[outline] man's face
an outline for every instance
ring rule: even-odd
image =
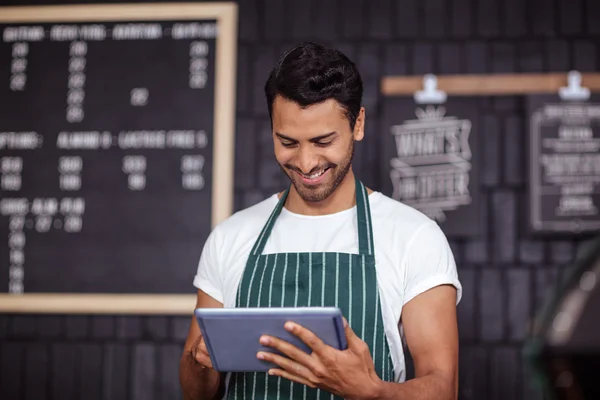
[[[290,179],[296,190],[305,202],[320,202],[329,197],[343,180],[350,168],[354,149],[354,141],[363,140],[364,110],[361,110],[353,131],[351,131],[348,120],[339,104],[333,99],[303,109],[298,104],[278,96],[274,100],[272,111],[274,150],[277,161],[282,169]]]

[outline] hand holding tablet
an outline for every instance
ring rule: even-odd
[[[310,348],[297,337],[284,328],[285,322],[292,321],[306,328],[316,335],[327,345],[340,350],[345,350],[347,346],[343,323],[341,309],[332,307],[270,308],[199,308],[194,311],[214,369],[223,372],[265,372],[278,366],[257,358],[258,352],[268,352],[284,355],[270,347],[262,345],[259,341],[262,335],[267,335],[281,339],[310,354]]]

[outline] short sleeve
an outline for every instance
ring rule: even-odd
[[[408,303],[413,298],[437,286],[446,284],[453,285],[457,290],[456,304],[458,304],[462,296],[462,287],[460,283],[453,254],[446,238],[439,226],[435,222],[431,221],[420,227],[413,236],[408,246],[404,264],[406,273],[404,304]]]
[[[203,247],[195,277],[193,283],[195,287],[201,290],[223,304],[223,295],[219,265],[219,251],[218,234],[216,230],[213,230],[209,236]]]

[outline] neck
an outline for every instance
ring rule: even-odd
[[[355,190],[356,190],[355,179],[352,169],[350,169],[342,181],[331,195],[327,198],[320,202],[306,202],[300,196],[292,184],[285,206],[288,210],[294,213],[306,215],[324,215],[336,213],[353,207],[356,203]]]

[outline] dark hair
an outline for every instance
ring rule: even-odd
[[[363,84],[356,65],[339,50],[325,47],[311,42],[305,42],[297,45],[282,54],[272,70],[265,85],[265,92],[270,116],[272,119],[272,108],[275,97],[279,95],[298,104],[304,108],[333,98],[342,106],[349,121],[350,128],[353,129],[361,107],[363,88]]]

